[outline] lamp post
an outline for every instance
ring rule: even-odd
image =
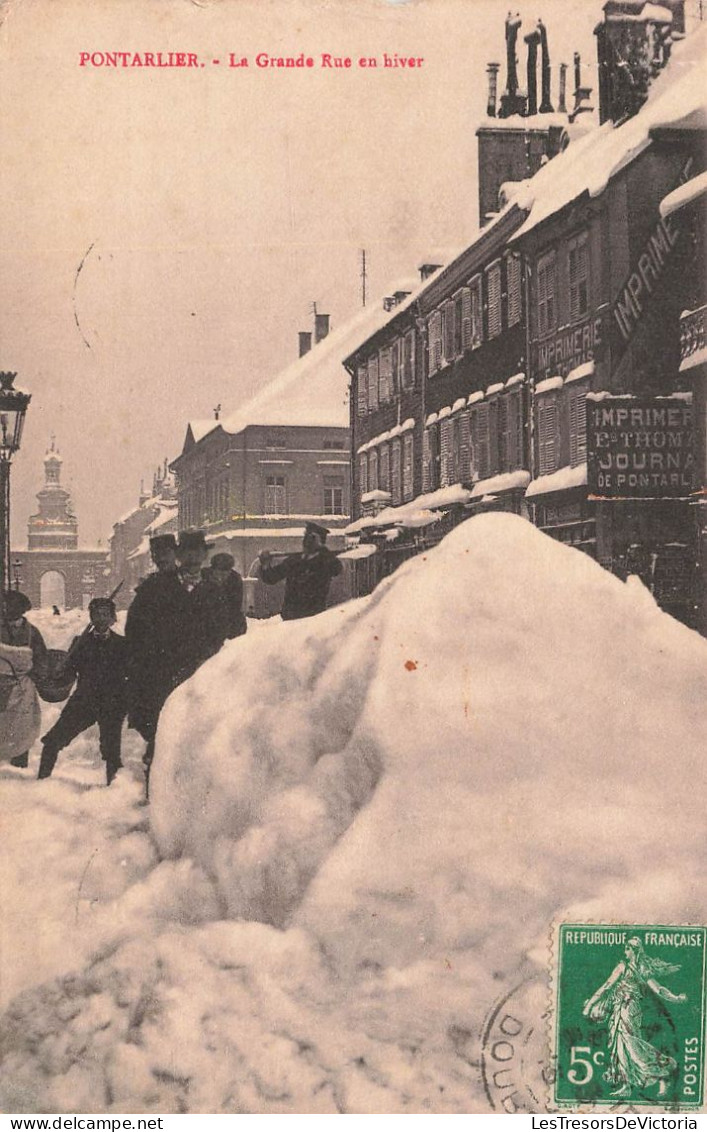
[[[0,372],[0,615],[4,609],[4,593],[11,585],[10,562],[10,467],[12,456],[19,450],[26,411],[32,395],[13,387],[16,373]]]
[[[20,586],[21,574],[21,568],[22,564],[20,560],[16,559],[13,564],[14,584],[15,591],[19,591]]]

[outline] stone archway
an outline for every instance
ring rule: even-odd
[[[40,581],[40,606],[44,608],[56,605],[61,609],[65,608],[66,600],[66,581],[64,575],[56,570],[49,570],[42,574]]]

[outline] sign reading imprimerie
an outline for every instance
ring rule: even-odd
[[[691,402],[683,396],[646,398],[588,394],[587,402],[588,494],[596,498],[613,499],[657,498],[689,498],[693,489],[693,471],[694,461]]]

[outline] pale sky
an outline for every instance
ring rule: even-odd
[[[488,60],[501,62],[500,88],[505,81],[504,0],[86,0],[8,0],[0,37],[0,369],[18,371],[18,384],[32,393],[23,446],[12,467],[13,547],[26,547],[26,522],[43,479],[42,457],[55,432],[84,546],[109,537],[113,523],[137,501],[141,477],[150,483],[155,465],[179,454],[188,419],[210,417],[217,402],[229,414],[297,356],[297,331],[310,328],[312,301],[340,327],[360,306],[359,249],[367,249],[369,297],[378,298],[415,269],[430,248],[461,248],[473,235],[477,225],[476,126],[486,110]],[[518,6],[524,21],[518,52],[521,81],[526,67],[523,36],[541,14],[548,28],[555,99],[557,67],[577,49],[594,64],[594,27],[602,15],[598,0],[539,0]],[[161,52],[195,52],[206,65],[195,69],[81,68],[80,51]],[[263,70],[254,65],[257,52],[297,55],[301,51],[319,61],[322,52],[353,58],[352,69]],[[383,52],[425,57],[421,69],[360,69],[359,55],[382,58]],[[249,57],[248,68],[228,68],[229,52]]]

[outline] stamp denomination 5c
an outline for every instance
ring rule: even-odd
[[[699,927],[611,924],[562,924],[557,935],[555,1006],[555,1099],[558,1104],[616,1105],[625,1103],[675,1109],[699,1107],[703,1102],[705,1026],[705,965],[707,928]]]

